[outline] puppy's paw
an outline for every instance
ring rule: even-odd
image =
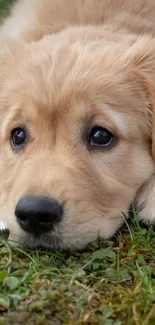
[[[141,187],[137,194],[136,201],[135,199],[136,208],[140,220],[146,224],[155,224],[155,175],[153,176],[152,176],[150,180]]]

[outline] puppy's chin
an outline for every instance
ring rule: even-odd
[[[29,233],[23,233],[19,238],[18,240],[19,241],[14,244],[14,241],[10,241],[13,243],[13,245],[20,246],[27,248],[34,249],[42,248],[49,249],[67,249],[67,247],[65,247],[63,242],[53,234],[52,233],[48,233],[38,236],[33,235]],[[11,240],[11,237],[10,238]]]
[[[52,231],[53,232],[47,232],[38,236],[25,231],[21,229],[16,221],[13,223],[13,227],[9,227],[10,232],[9,239],[9,244],[13,247],[20,247],[34,249],[39,248],[56,249],[60,249],[65,248],[64,245],[64,244],[60,238]]]
[[[79,251],[83,249],[90,243],[98,240],[100,236],[96,236],[95,235],[94,240],[82,241],[79,246],[79,241],[74,240],[76,241],[69,240],[66,242],[62,239],[58,237],[53,233],[48,233],[37,237],[31,234],[25,233],[23,233],[23,234],[19,236],[18,240],[19,241],[14,241],[12,236],[9,237],[9,241],[12,247],[20,247],[32,249],[43,249],[54,250],[58,249],[62,250]],[[16,235],[16,240],[17,240],[17,236]]]
[[[59,249],[75,251],[84,249],[89,243],[97,241],[99,239],[107,239],[113,236],[121,226],[124,220],[123,217],[117,217],[105,218],[103,215],[103,220],[97,223],[96,218],[92,223],[81,225],[75,225],[74,229],[68,222],[63,222],[53,230],[40,235],[36,235],[26,232],[21,229],[17,223],[14,223],[14,229],[11,230],[9,239],[11,245],[16,246],[20,246],[29,248],[34,249],[38,248],[53,249]]]

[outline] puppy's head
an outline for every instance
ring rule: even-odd
[[[147,86],[152,90],[154,86],[151,76],[154,62],[151,42],[147,38],[137,42],[135,40],[107,41],[100,35],[98,29],[91,33],[91,37],[87,30],[78,32],[75,28],[72,32],[67,31],[55,36],[48,37],[39,42],[28,45],[18,45],[13,50],[1,53],[0,106],[0,167],[1,177],[0,186],[1,198],[0,219],[7,219],[11,233],[11,239],[35,247],[40,246],[60,248],[81,248],[99,236],[105,238],[112,236],[123,222],[122,212],[127,214],[129,207],[141,185],[152,175],[154,168],[151,151],[152,123],[151,96]]]

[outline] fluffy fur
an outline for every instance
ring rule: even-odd
[[[154,174],[155,144],[155,37],[155,4],[154,0],[74,0],[19,0],[14,5],[10,16],[4,22],[0,30],[0,188],[0,219],[8,220],[11,239],[33,247],[41,246],[53,248],[62,248],[79,249],[98,237],[107,238],[112,237],[123,222],[122,212],[128,213],[131,202],[135,200],[141,219],[148,223],[155,221],[155,183]],[[55,197],[64,207],[64,218],[53,231],[39,237],[34,237],[21,229],[15,218],[15,207],[20,198],[26,195]],[[114,146],[108,150],[98,148],[88,150],[86,135],[93,126],[104,127],[114,134],[117,140]],[[12,150],[10,143],[10,134],[12,129],[25,125],[30,135],[26,148],[19,152]]]

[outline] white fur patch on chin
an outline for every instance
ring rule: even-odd
[[[0,220],[0,230],[3,230],[8,229],[8,222],[5,220]]]
[[[0,237],[6,240],[8,239],[10,232],[8,226],[8,224],[6,220],[0,220]]]

